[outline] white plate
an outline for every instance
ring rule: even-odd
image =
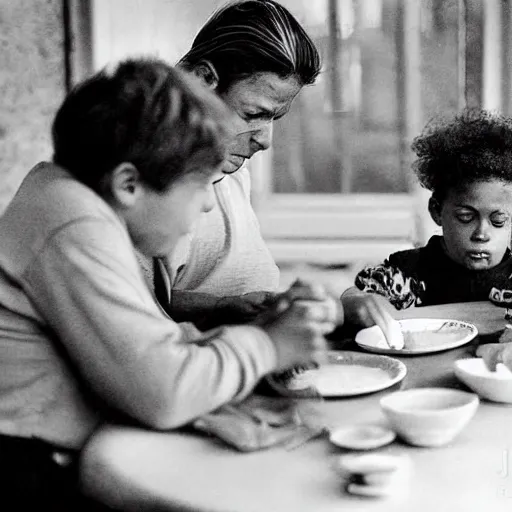
[[[478,333],[476,326],[466,322],[448,319],[416,318],[418,319],[406,319],[398,321],[404,335],[405,345],[403,349],[392,349],[388,347],[382,331],[377,325],[361,330],[356,334],[355,341],[359,346],[369,351],[383,354],[412,355],[436,352],[459,347],[471,341]]]
[[[267,378],[270,385],[280,394],[285,396],[302,397],[320,396],[327,397],[335,397],[354,396],[374,392],[390,387],[403,379],[407,372],[406,367],[402,362],[391,357],[347,351],[328,351],[326,355],[326,361],[317,368],[298,368],[276,375],[272,375]]]

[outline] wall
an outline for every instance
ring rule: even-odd
[[[52,119],[65,94],[65,60],[64,43],[63,0],[0,0],[0,215],[17,189],[26,173],[39,161],[51,158],[51,139],[50,132]],[[92,0],[94,36],[101,43],[95,46],[94,63],[95,68],[128,55],[153,53],[174,62],[187,50],[196,32],[212,11],[224,2],[220,0],[121,0]],[[168,23],[162,24],[161,19],[166,19]]]
[[[43,159],[51,158],[50,129],[53,116],[63,98],[65,90],[64,38],[62,0],[0,0],[0,212],[4,209],[25,175],[35,163]]]
[[[98,69],[109,63],[116,62],[128,56],[155,55],[173,64],[189,49],[197,32],[215,9],[224,4],[226,0],[144,0],[92,0],[93,68]]]

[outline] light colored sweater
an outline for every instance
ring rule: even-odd
[[[263,375],[274,369],[276,362],[275,346],[263,330],[250,326],[238,326],[216,330],[192,340],[156,304],[139,267],[129,235],[123,222],[105,201],[62,169],[44,162],[30,172],[0,221],[0,432],[9,435],[36,436],[67,446],[79,448],[105,416],[105,411],[117,410],[158,428],[177,427],[227,402],[244,398]]]
[[[240,295],[256,291],[277,291],[279,286],[279,271],[261,235],[259,223],[250,201],[250,175],[247,168],[243,168],[214,185],[217,200],[214,208],[209,212],[202,215],[196,224],[192,235],[182,239],[170,260],[171,280],[174,289],[213,294],[219,296]]]

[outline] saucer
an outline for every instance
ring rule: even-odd
[[[378,425],[370,424],[360,424],[336,428],[331,430],[329,437],[331,443],[339,447],[355,450],[369,450],[381,447],[391,443],[396,437],[395,432],[389,428]]]

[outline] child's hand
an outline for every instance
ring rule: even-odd
[[[504,343],[511,342],[512,340],[512,326],[511,324],[507,324],[503,330],[499,338],[498,343]]]
[[[351,291],[342,295],[341,300],[347,321],[363,327],[368,327],[376,325],[380,327],[387,341],[388,345],[392,348],[399,349],[403,348],[404,342],[401,330],[397,322],[393,317],[391,313],[393,310],[389,302],[381,295],[356,291]]]
[[[490,371],[496,371],[496,367],[498,363],[503,363],[508,369],[512,371],[512,343],[508,342],[509,343],[495,343],[483,345],[478,348],[476,352],[477,356],[482,358]]]
[[[255,323],[264,329],[275,343],[278,362],[277,371],[284,370],[296,365],[307,364],[320,357],[327,347],[324,335],[332,331],[343,316],[341,307],[321,286],[298,281],[287,292],[280,294],[266,312],[259,317]]]

